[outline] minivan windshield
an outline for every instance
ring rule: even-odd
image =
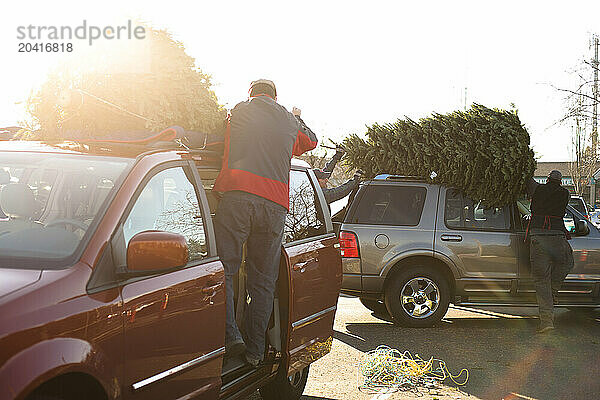
[[[0,152],[0,267],[45,268],[55,266],[62,266],[74,256],[83,239],[88,237],[95,220],[111,191],[115,190],[120,177],[134,161],[129,159],[72,154],[31,152]]]

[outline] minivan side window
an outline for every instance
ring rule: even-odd
[[[326,228],[319,201],[315,191],[308,176],[307,172],[303,171],[292,170],[290,173],[289,196],[289,211],[286,217],[285,225],[284,229],[283,242],[287,243],[304,239],[326,233]]]
[[[476,202],[466,197],[459,191],[455,189],[448,189],[446,196],[445,211],[445,222],[447,227],[454,229],[462,229],[490,231],[499,230],[508,230],[510,227],[510,212],[508,207],[485,207],[481,201]]]
[[[181,234],[186,240],[189,251],[189,261],[200,259],[207,256],[207,247],[203,221],[195,189],[182,167],[174,167],[162,171],[153,176],[146,184],[134,204],[123,225],[123,234],[126,246],[133,236],[140,232],[148,230],[157,230]]]
[[[375,186],[368,186],[352,219],[351,223],[386,225],[417,226],[420,221],[426,197],[427,188],[416,186],[379,185]]]

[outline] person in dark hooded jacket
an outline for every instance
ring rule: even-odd
[[[565,227],[563,218],[570,196],[569,191],[561,186],[562,174],[554,169],[549,175],[546,184],[537,184],[532,178],[528,185],[527,189],[531,199],[531,217],[527,230],[527,234],[530,239],[530,253],[531,271],[534,282],[539,310],[540,325],[538,331],[540,333],[545,333],[554,329],[553,305],[558,302],[558,291],[562,283],[573,266],[573,258],[572,249],[568,241],[571,237]]]
[[[326,202],[328,205],[347,196],[349,194],[358,186],[363,175],[362,170],[357,170],[353,178],[341,185],[333,188],[327,188],[328,179],[329,179],[338,161],[342,158],[345,153],[343,146],[337,146],[335,155],[332,158],[325,166],[323,169],[312,169],[322,189]]]

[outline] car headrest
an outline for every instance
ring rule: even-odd
[[[0,207],[7,216],[15,218],[30,218],[34,217],[39,208],[32,191],[27,184],[12,183],[5,186],[0,190]]]
[[[3,169],[0,169],[0,185],[2,185],[10,183],[10,179],[11,177],[9,172]]]

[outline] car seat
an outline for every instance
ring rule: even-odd
[[[0,226],[0,235],[5,233],[18,231],[42,226],[43,225],[35,220],[41,208],[35,199],[34,193],[27,184],[13,183],[3,186],[0,192],[0,207],[9,219],[8,221],[3,221]]]
[[[506,228],[505,220],[504,215],[501,211],[495,208],[484,208],[483,213],[485,217],[484,226],[485,228],[504,229]]]

